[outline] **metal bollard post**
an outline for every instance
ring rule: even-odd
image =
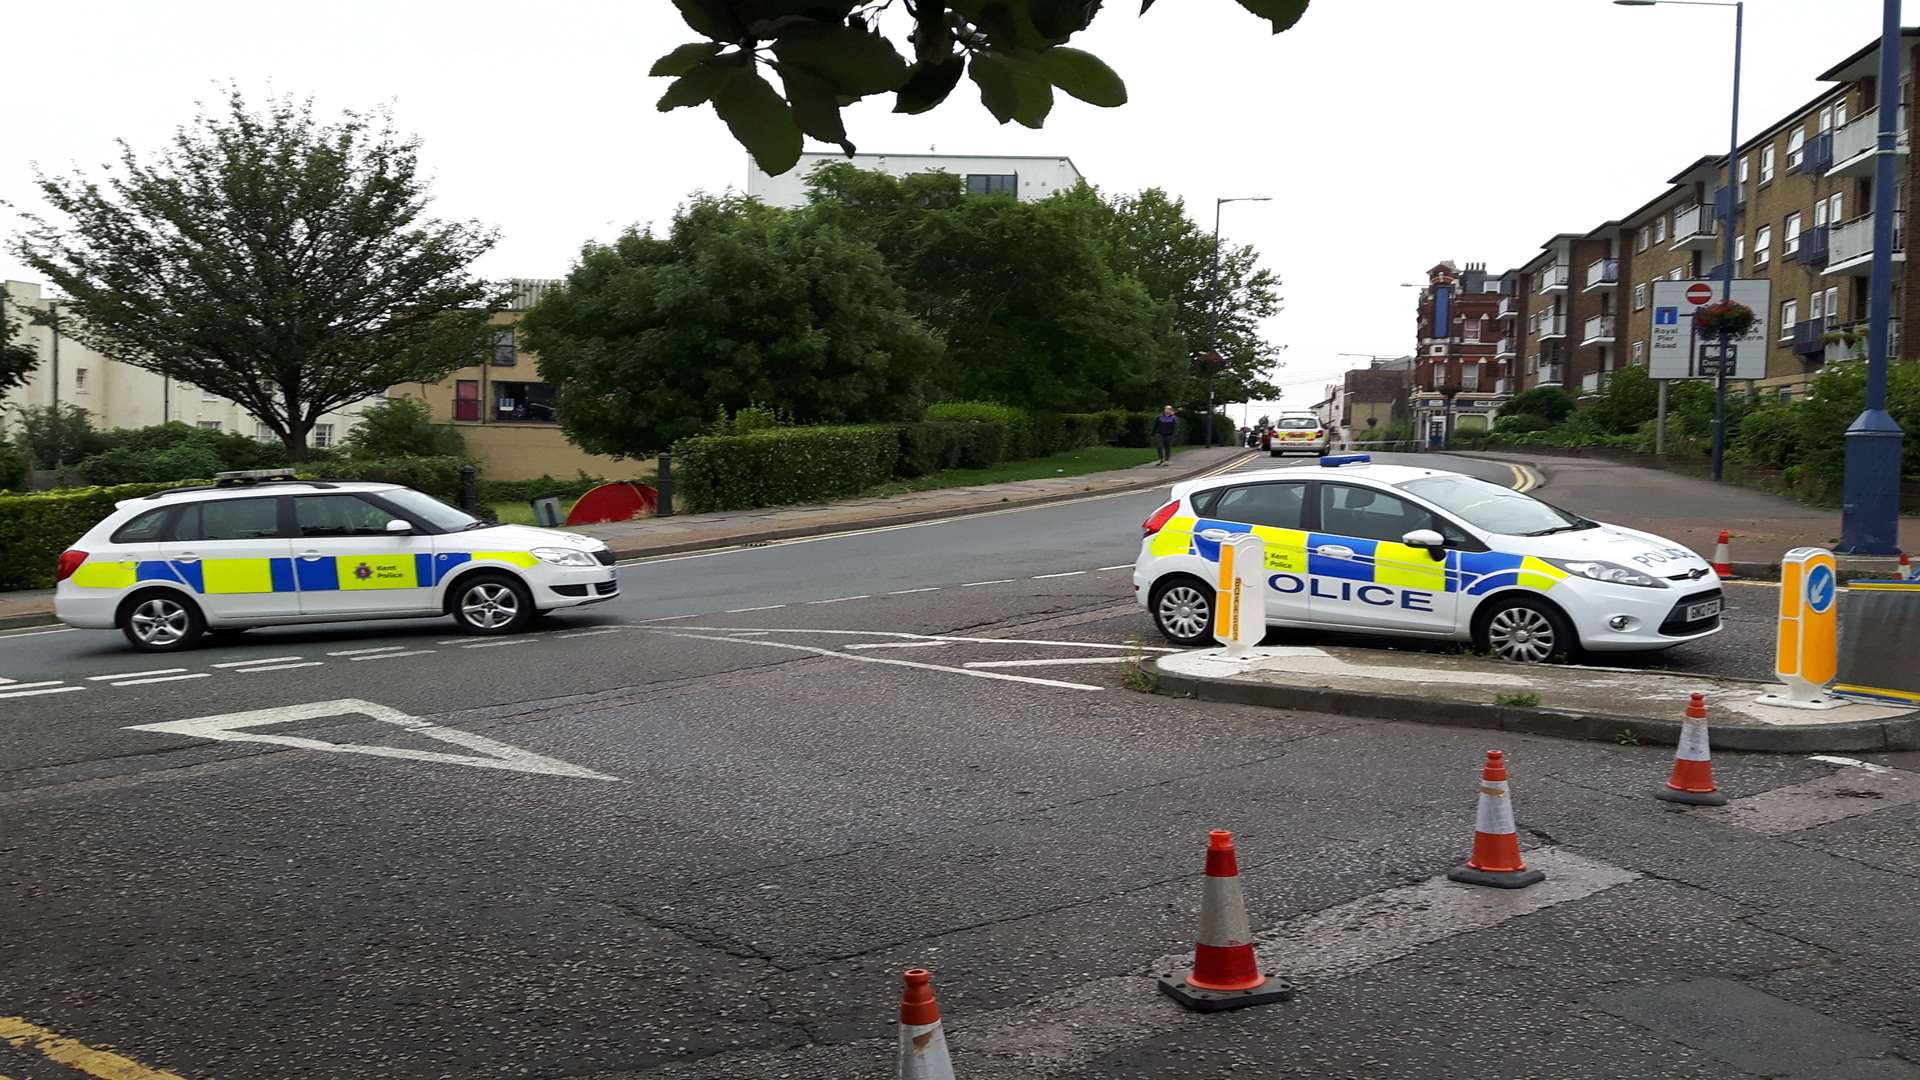
[[[462,483],[460,498],[460,509],[471,513],[477,505],[477,469],[471,464],[463,466],[460,471]]]
[[[673,515],[672,475],[671,470],[672,460],[670,451],[662,451],[658,458],[658,471],[656,484],[657,494],[656,517],[666,517]]]

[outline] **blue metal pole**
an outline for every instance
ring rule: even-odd
[[[1864,410],[1846,432],[1841,552],[1863,555],[1892,555],[1898,550],[1898,525],[1902,430],[1885,409],[1892,295],[1891,264],[1896,209],[1895,147],[1899,108],[1898,93],[1903,47],[1900,31],[1900,0],[1885,0],[1878,70],[1878,125],[1873,192],[1874,247],[1871,261],[1869,356]]]
[[[1744,10],[1744,2],[1735,4],[1736,24],[1729,151],[1727,159],[1727,173],[1723,244],[1724,251],[1721,300],[1730,300],[1735,273],[1735,218],[1739,193],[1737,168],[1739,108]],[[1715,378],[1715,417],[1711,446],[1711,476],[1714,481],[1722,480],[1726,435],[1726,402],[1728,377],[1728,336],[1723,333],[1720,337],[1720,357]]]

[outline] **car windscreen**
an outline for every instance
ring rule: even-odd
[[[477,518],[423,493],[409,489],[396,489],[378,492],[379,498],[434,527],[451,532],[470,528],[479,523]]]
[[[1416,495],[1466,523],[1489,533],[1526,536],[1564,532],[1596,527],[1595,523],[1508,488],[1465,475],[1441,475],[1410,480],[1397,485],[1400,489]]]
[[[1276,423],[1277,428],[1285,430],[1318,429],[1321,425],[1317,419],[1310,417],[1280,417]]]

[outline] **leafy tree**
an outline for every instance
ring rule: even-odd
[[[15,443],[31,457],[34,468],[51,469],[60,464],[72,464],[107,447],[105,440],[94,428],[88,409],[72,404],[56,406],[25,407],[17,410],[15,424]]]
[[[775,403],[799,423],[840,423],[907,419],[920,414],[926,377],[939,353],[939,341],[907,311],[901,292],[875,248],[827,221],[736,198],[701,198],[681,210],[665,236],[630,230],[610,245],[589,244],[562,287],[550,292],[520,323],[528,348],[538,353],[541,378],[555,388],[559,420],[570,438],[588,451],[617,455],[641,455],[702,431],[720,410],[732,416],[758,403]]]
[[[483,342],[494,289],[468,274],[468,265],[495,243],[495,233],[472,222],[448,223],[427,216],[428,189],[418,170],[419,141],[399,136],[386,114],[348,112],[337,122],[320,122],[308,104],[279,98],[257,113],[233,90],[222,108],[179,130],[168,148],[145,160],[122,142],[119,165],[102,180],[37,176],[38,191],[69,223],[63,228],[29,214],[32,227],[15,245],[20,258],[71,296],[75,337],[104,354],[238,402],[282,439],[292,460],[306,460],[308,435],[319,416],[403,382],[433,382],[472,358]]]
[[[0,439],[0,491],[19,489],[23,486],[30,470],[31,462],[26,452],[7,443],[4,439]]]
[[[805,135],[852,152],[840,108],[870,96],[893,93],[895,113],[922,114],[944,101],[966,74],[978,89],[981,101],[997,121],[1039,129],[1053,106],[1055,88],[1092,105],[1115,108],[1128,100],[1124,82],[1101,59],[1065,44],[1090,25],[1101,6],[1098,0],[908,0],[907,60],[880,25],[889,4],[861,0],[673,0],[687,24],[705,40],[679,46],[657,60],[649,74],[674,79],[657,104],[661,111],[709,103],[766,173],[785,173],[798,159]],[[1280,33],[1297,23],[1310,0],[1238,0]],[[777,91],[760,69],[764,66],[781,80]],[[1143,0],[1143,15],[1154,0]]]
[[[15,340],[21,323],[0,307],[0,394],[25,384],[31,372],[38,362],[37,350],[29,342]]]
[[[1039,411],[1093,411],[1112,406],[1144,410],[1174,398],[1185,376],[1187,353],[1175,326],[1174,304],[1158,301],[1136,280],[1116,274],[1108,262],[1098,203],[1060,198],[1027,204],[1006,196],[967,196],[958,177],[939,172],[896,179],[837,163],[815,170],[810,179],[813,215],[870,241],[886,256],[916,315],[946,339],[946,357],[934,382],[943,399],[995,401]]]
[[[371,458],[465,456],[464,441],[455,427],[433,423],[430,410],[425,402],[414,398],[386,398],[363,409],[354,428],[343,442],[343,447],[353,456]]]
[[[1609,374],[1597,399],[1584,411],[1598,432],[1609,434],[1632,434],[1644,423],[1657,417],[1658,383],[1650,377],[1645,367],[1627,366]]]
[[[1559,389],[1552,387],[1534,387],[1515,395],[1502,405],[1498,411],[1500,417],[1531,415],[1542,417],[1552,424],[1558,424],[1563,421],[1573,412],[1575,405],[1574,399]]]

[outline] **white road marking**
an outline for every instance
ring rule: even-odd
[[[953,643],[941,641],[906,641],[904,642],[884,642],[876,643],[870,642],[849,644],[847,648],[853,650],[891,649],[903,649],[941,647],[947,647]]]
[[[203,717],[180,721],[132,726],[126,730],[158,732],[219,741],[257,743],[328,752],[355,754],[587,779],[620,780],[481,736],[436,725],[385,706],[352,698],[306,704]],[[352,715],[394,725],[413,734],[477,751],[479,756],[403,748],[331,742],[308,738],[255,733],[244,729],[279,723]]]
[[[621,628],[611,628],[570,633],[558,635],[561,639],[569,639],[620,633]]]
[[[728,609],[725,613],[742,613],[780,609],[788,606],[784,604],[776,604],[754,607],[747,607],[732,609]]]
[[[993,579],[995,580],[980,581],[961,584],[959,587],[964,588],[1010,583],[1016,579]]]
[[[1141,658],[1133,656],[1105,656],[1100,657],[1054,658],[967,662],[963,666],[972,669],[1072,665],[1128,663]]]
[[[212,667],[219,669],[231,669],[263,664],[276,664],[284,662],[302,660],[301,656],[280,656],[241,661],[213,664]]]
[[[1103,572],[1127,569],[1132,569],[1135,564],[1130,563],[1126,564],[1120,564],[1098,568],[1093,572]]]
[[[974,637],[950,635],[926,635],[895,631],[880,631],[784,627],[778,628],[754,627],[694,626],[675,629],[736,633],[748,630],[764,633],[805,634],[891,638],[906,641],[981,644],[1050,646],[1107,650],[1134,647],[1126,643],[1033,639]],[[1166,647],[1138,646],[1139,651],[1155,653],[1178,653],[1188,651]]]
[[[840,603],[870,598],[870,594],[861,594],[857,595],[828,599],[805,602],[810,606],[815,606]]]
[[[536,642],[535,638],[524,637],[465,644],[463,648],[480,648],[531,644]]]
[[[1782,835],[1909,804],[1920,803],[1920,775],[1891,769],[1880,773],[1852,767],[1818,779],[1774,789],[1735,800],[1723,807],[1700,808],[1687,813],[1719,820],[1769,836]]]
[[[328,652],[327,656],[348,657],[388,652],[395,652],[403,650],[407,646],[390,646],[344,650]]]
[[[8,640],[14,638],[21,638],[60,633],[72,632],[78,628],[68,627],[61,627],[56,629],[33,630],[0,634],[0,640]]]
[[[17,691],[56,686],[64,684],[65,680],[44,680],[29,682],[16,682],[4,689],[11,691]]]
[[[133,679],[110,683],[114,687],[137,686],[150,684],[212,677],[210,672],[198,672],[196,673],[169,675],[154,677]]]
[[[351,661],[356,662],[386,660],[433,654],[437,650],[427,649],[388,653],[382,653],[352,657]]]
[[[1810,760],[1842,766],[1860,768],[1870,772],[1890,772],[1895,771],[1890,767],[1867,762],[1849,757],[1822,755],[1811,755]]]
[[[640,621],[634,625],[645,625],[654,623],[669,622],[702,617],[700,614],[689,614],[664,617]]]
[[[46,695],[77,691],[88,689],[83,686],[57,686],[44,689],[21,690],[11,690],[4,692],[0,692],[0,699]]]
[[[303,662],[278,664],[263,666],[254,666],[241,669],[238,673],[246,673],[280,671],[318,666],[323,666],[324,661],[309,661]]]
[[[940,587],[923,587],[918,588],[893,591],[886,594],[895,596],[900,595],[908,595],[938,591],[940,591]]]
[[[698,640],[741,643],[810,653],[850,661],[906,667],[988,679],[1018,682],[1073,690],[1096,691],[1102,689],[1097,686],[985,671],[846,653],[836,650],[791,643],[711,635],[691,634],[676,630],[664,630],[659,632],[676,637]]]
[[[186,668],[175,667],[164,669],[156,669],[86,677],[88,681],[110,681],[124,679],[173,674],[186,671]]]
[[[1089,572],[1087,571],[1070,571],[1070,572],[1036,575],[1032,580],[1044,580],[1062,578],[1076,576],[1081,576]]]

